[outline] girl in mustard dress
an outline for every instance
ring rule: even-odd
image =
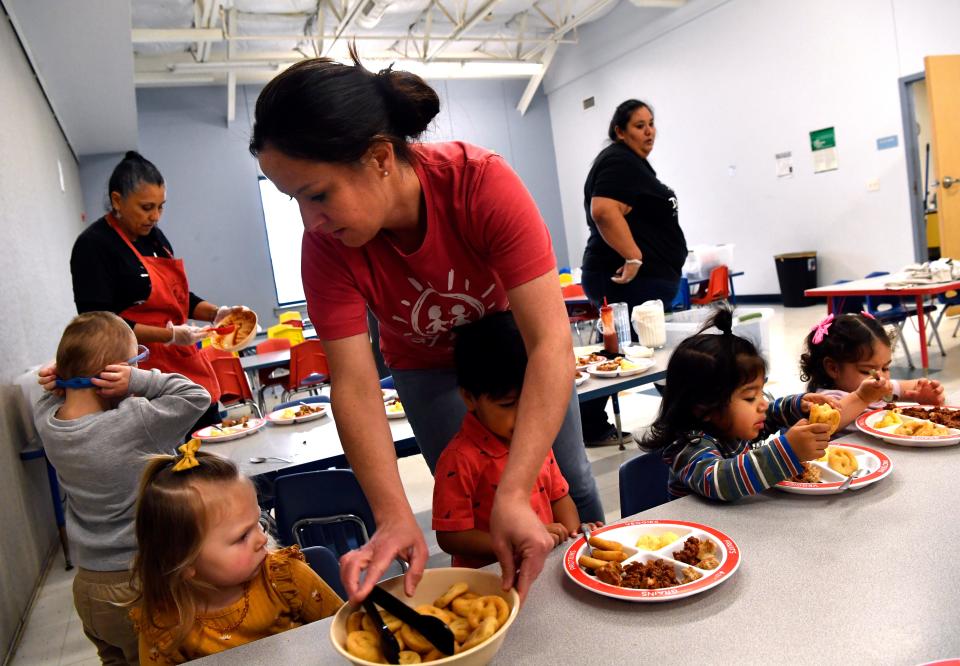
[[[234,647],[332,615],[343,603],[336,593],[307,565],[297,545],[272,552],[266,549],[267,538],[259,524],[260,513],[253,484],[239,473],[232,461],[196,451],[198,440],[192,440],[181,447],[182,456],[159,456],[149,462],[142,479],[135,526],[139,549],[134,565],[135,586],[141,596],[131,614],[139,632],[140,664],[177,664]]]

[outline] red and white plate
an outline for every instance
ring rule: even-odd
[[[641,520],[624,522],[597,529],[591,535],[620,543],[630,556],[622,562],[624,566],[633,562],[647,562],[659,559],[675,566],[677,578],[681,580],[681,571],[691,566],[673,559],[673,552],[682,550],[685,539],[692,536],[701,540],[708,539],[714,542],[720,564],[713,570],[693,568],[703,576],[695,581],[667,588],[651,589],[638,589],[619,587],[601,581],[579,565],[578,561],[587,546],[585,537],[581,535],[565,552],[563,562],[566,575],[574,582],[584,588],[600,595],[632,602],[660,602],[688,597],[708,590],[727,580],[739,567],[741,557],[740,550],[732,538],[715,528],[692,522],[660,520]],[[668,532],[678,535],[677,539],[659,550],[651,551],[639,549],[636,545],[641,536],[652,535],[660,536]]]
[[[278,425],[290,425],[307,422],[319,419],[328,415],[328,410],[325,405],[317,403],[306,403],[310,405],[311,409],[319,409],[308,414],[300,416],[295,415],[300,407],[294,407],[276,410],[268,414],[266,418],[272,423]]]
[[[847,449],[853,452],[858,464],[858,470],[867,469],[866,473],[852,481],[848,489],[857,490],[874,483],[888,476],[892,470],[892,462],[883,452],[864,446],[838,441],[830,444],[830,447],[838,447]],[[821,483],[806,483],[787,480],[776,484],[776,488],[785,492],[800,494],[835,494],[840,492],[840,488],[847,477],[829,467],[826,461],[816,460],[809,463],[820,468],[821,472]]]
[[[655,365],[655,361],[650,358],[634,358],[625,360],[629,367],[625,368],[621,367],[616,370],[605,371],[597,369],[599,364],[591,364],[585,370],[592,375],[598,377],[605,378],[626,377],[641,374],[647,371]]]
[[[901,424],[895,424],[882,428],[876,428],[875,425],[883,419],[888,410],[884,409],[878,409],[862,413],[855,422],[858,429],[867,434],[881,439],[886,442],[903,446],[929,448],[951,446],[960,443],[960,430],[948,428],[949,434],[938,436],[922,436],[898,435],[893,433]],[[900,414],[901,421],[922,421],[924,420]],[[955,406],[950,409],[957,409]]]
[[[213,426],[208,426],[195,431],[191,436],[200,439],[202,443],[212,444],[230,441],[245,437],[253,434],[266,424],[268,420],[261,418],[252,418],[244,425],[239,425],[224,427],[221,425],[219,430]]]

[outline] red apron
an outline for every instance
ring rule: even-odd
[[[117,225],[111,214],[106,215],[107,222],[120,236],[146,269],[151,285],[151,292],[147,300],[140,304],[132,306],[118,314],[122,317],[136,323],[164,328],[169,320],[176,326],[186,322],[189,316],[189,294],[188,283],[182,260],[175,258],[167,251],[168,257],[144,257]],[[222,393],[209,360],[199,352],[195,345],[170,345],[163,343],[147,343],[150,353],[149,358],[138,366],[144,369],[156,368],[163,372],[175,372],[183,375],[205,388],[210,394],[212,403],[216,403]]]

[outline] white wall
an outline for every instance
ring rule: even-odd
[[[801,3],[790,0],[697,0],[654,24],[637,26],[635,10],[627,2],[581,32],[579,45],[561,47],[546,81],[569,252],[573,261],[581,256],[587,233],[582,204],[582,185],[591,162],[602,145],[613,108],[623,100],[634,96],[653,104],[660,133],[650,161],[663,181],[678,193],[681,225],[690,244],[735,242],[735,268],[746,270],[737,290],[747,295],[778,292],[773,255],[780,252],[814,249],[820,253],[820,284],[881,269],[895,269],[913,260],[913,250],[897,78],[922,70],[923,54],[960,52],[960,1],[813,0]],[[840,170],[813,175],[808,131],[835,126]],[[796,177],[776,179],[774,154],[792,151]],[[877,151],[875,139],[892,134],[901,138],[898,149]],[[594,95],[598,106],[583,112],[581,100]],[[867,182],[877,179],[880,190],[868,193]]]
[[[44,560],[57,538],[43,459],[22,462],[18,454],[29,445],[20,415],[20,393],[11,382],[30,366],[53,357],[62,329],[74,314],[68,258],[74,239],[81,229],[81,197],[76,164],[7,19],[0,10],[0,95],[3,111],[0,133],[3,158],[0,162],[0,232],[5,246],[0,254],[0,313],[0,398],[0,548],[0,656],[5,653],[34,590]],[[62,164],[65,191],[61,191],[57,160]]]

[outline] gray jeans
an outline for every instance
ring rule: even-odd
[[[408,420],[414,432],[417,443],[432,473],[443,450],[460,428],[467,409],[459,394],[454,369],[423,369],[419,370],[393,370],[393,379]],[[577,506],[581,521],[587,522],[604,521],[604,514],[596,483],[585,451],[575,389],[571,388],[571,397],[561,429],[552,446],[554,455],[561,471],[570,486],[570,495]]]

